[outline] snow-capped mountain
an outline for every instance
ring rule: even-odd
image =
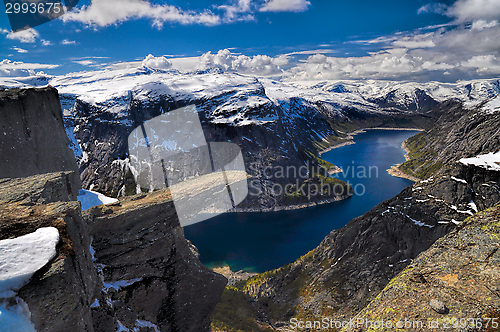
[[[342,141],[343,132],[365,127],[390,126],[424,127],[434,120],[427,112],[443,100],[455,99],[472,106],[500,94],[500,80],[461,82],[454,84],[375,81],[313,82],[283,82],[212,70],[200,72],[182,73],[175,70],[162,70],[134,66],[123,68],[110,68],[98,71],[72,73],[60,76],[38,76],[23,78],[0,78],[0,87],[25,87],[50,85],[58,89],[70,146],[78,159],[84,188],[100,191],[112,196],[135,193],[137,180],[128,158],[127,137],[141,123],[170,110],[192,104],[196,105],[207,141],[224,141],[236,143],[241,147],[248,171],[256,180],[253,187],[261,193],[259,200],[250,205],[271,209],[280,203],[280,195],[272,192],[273,184],[291,180],[286,178],[264,177],[260,171],[266,167],[289,166],[299,167],[315,161],[311,155],[328,146]]]

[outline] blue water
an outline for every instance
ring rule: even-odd
[[[404,162],[404,152],[401,148],[402,142],[417,133],[416,131],[370,130],[354,137],[355,144],[335,149],[322,155],[322,158],[342,168],[345,172],[335,175],[340,179],[350,183],[357,193],[347,200],[313,207],[290,211],[247,213],[233,213],[223,214],[203,222],[189,226],[184,228],[186,238],[192,241],[199,250],[201,262],[208,266],[216,266],[229,265],[233,271],[240,270],[259,272],[274,269],[292,262],[317,246],[332,230],[341,228],[352,219],[365,213],[379,203],[396,195],[413,182],[408,180],[391,176],[385,171],[393,165]]]

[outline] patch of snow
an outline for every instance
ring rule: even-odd
[[[148,321],[137,319],[133,331],[135,332],[139,332],[141,327],[146,327],[151,328],[155,331],[153,332],[160,332],[160,329],[154,324]]]
[[[471,215],[475,214],[474,213],[468,210],[458,210],[457,206],[453,205],[451,205],[451,208],[457,212],[459,213],[463,213]]]
[[[476,212],[478,212],[478,209],[475,203],[471,200],[471,201],[468,205]]]
[[[498,95],[497,97],[488,102],[484,105],[482,109],[485,113],[489,114],[493,114],[500,111],[500,98]]]
[[[450,178],[455,181],[462,183],[467,184],[467,182],[465,180],[457,178],[453,176],[450,177]]]
[[[52,259],[56,256],[56,246],[59,241],[59,233],[57,229],[53,227],[40,228],[35,232],[12,239],[8,239],[0,241],[0,252],[2,253],[0,257],[0,298],[11,297],[22,287],[27,283],[33,274],[48,263]]]
[[[103,282],[103,290],[106,294],[112,288],[116,290],[117,292],[121,288],[129,286],[137,282],[142,281],[142,278],[136,278],[134,279],[126,280],[122,280],[111,282]]]
[[[500,171],[500,152],[495,153],[490,153],[483,155],[479,155],[475,157],[469,158],[463,158],[458,161],[461,163],[467,165],[473,165],[487,169],[487,170]]]
[[[127,329],[118,319],[117,322],[117,327],[116,332],[130,332],[129,329]]]
[[[57,229],[53,227],[46,227],[29,234],[12,239],[8,239],[0,241],[0,252],[2,253],[0,257],[0,327],[1,331],[10,332],[36,332],[33,324],[31,321],[31,314],[27,305],[22,299],[16,296],[16,292],[28,282],[33,274],[44,266],[52,259],[56,256],[56,246],[59,241],[59,233]]]
[[[95,300],[91,305],[90,307],[93,308],[99,307],[100,305],[98,299],[95,299]]]
[[[96,260],[95,255],[95,251],[92,246],[93,238],[92,236],[90,239],[89,253],[90,252],[93,263]]]
[[[407,215],[405,216],[410,219],[410,220],[414,222],[414,224],[418,226],[423,227],[433,228],[435,226],[428,225],[420,221],[418,221],[412,218]]]
[[[8,300],[0,300],[0,328],[2,332],[37,332],[31,320],[31,314],[27,305],[21,298],[17,297],[13,300],[15,300],[15,305],[11,305]]]
[[[104,204],[109,204],[114,203],[119,201],[115,198],[108,197],[100,193],[88,190],[79,189],[79,194],[76,199],[81,203],[82,211],[86,210],[92,207]]]
[[[73,151],[75,158],[77,159],[83,156],[81,148],[74,134],[74,127],[65,127],[66,133],[68,140],[68,145]]]

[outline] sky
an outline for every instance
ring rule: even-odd
[[[362,79],[374,79],[453,82],[460,80],[498,77],[500,73],[500,0],[378,0],[222,0],[216,1],[192,0],[188,2],[177,0],[81,0],[75,8],[59,18],[31,29],[13,33],[4,7],[0,16],[0,76],[19,76],[41,71],[54,75],[85,70],[97,70],[117,63],[137,61],[145,65],[189,71],[218,67],[224,70],[255,76],[268,76],[287,81],[308,81]]]

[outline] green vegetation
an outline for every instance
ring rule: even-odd
[[[409,155],[408,153],[409,160],[398,167],[403,172],[421,179],[424,179],[430,176],[439,170],[444,164],[440,161],[434,162],[437,155],[433,148],[429,146],[426,137],[426,132],[422,132],[412,137],[405,141],[406,146],[409,150]]]
[[[252,301],[251,297],[235,288],[230,287],[226,287],[223,293],[220,301],[217,305],[211,317],[212,331],[241,332],[270,332],[274,330],[266,327],[260,326],[257,322],[258,313],[256,308],[252,305]]]
[[[265,310],[269,317],[276,321],[283,320],[287,320],[293,317],[309,317],[310,315],[304,312],[296,312],[296,308],[291,303],[300,297],[308,297],[309,292],[308,281],[310,277],[307,270],[299,267],[312,261],[316,250],[312,250],[299,258],[296,262],[292,263],[280,268],[262,273],[247,280],[238,282],[234,287],[242,292],[249,292],[262,284],[269,279],[280,283],[279,287],[286,296],[288,300],[281,303],[276,303],[273,299],[266,297],[261,297],[257,302],[259,306]]]
[[[306,153],[313,159],[315,163],[322,167],[325,171],[327,171],[332,168],[335,168],[335,165],[331,163],[320,158],[313,153],[309,151],[306,150]]]
[[[337,145],[341,143],[346,141],[346,140],[338,136],[332,135],[326,137],[326,141],[324,140],[318,141],[314,141],[312,142],[313,146],[317,149],[318,152],[326,149],[332,146]]]

